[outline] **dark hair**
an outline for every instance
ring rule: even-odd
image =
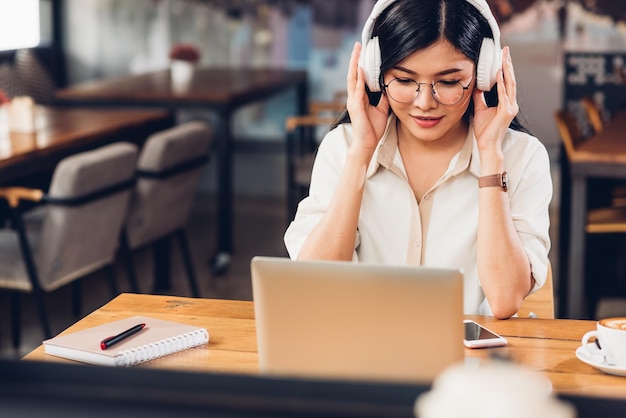
[[[453,46],[476,64],[484,37],[493,38],[492,30],[484,16],[471,4],[464,0],[397,0],[384,10],[376,20],[371,36],[378,36],[381,53],[381,86],[383,83],[382,78],[384,73],[415,52],[427,48],[443,38],[450,42]],[[486,103],[491,107],[497,105],[497,86],[489,92],[485,92]],[[515,117],[509,127],[520,131],[529,132]],[[368,92],[371,104],[377,104],[382,93]],[[473,112],[473,102],[472,100],[463,118],[467,121]],[[349,122],[349,116],[346,111],[339,123]]]

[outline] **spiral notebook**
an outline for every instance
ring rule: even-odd
[[[110,366],[130,366],[168,355],[207,343],[209,339],[208,331],[203,328],[170,321],[140,316],[134,316],[76,332],[59,336],[43,341],[45,353],[55,356],[90,364]],[[101,347],[101,341],[111,336],[116,335],[134,326],[143,323],[147,324],[143,329],[118,343],[104,350]]]

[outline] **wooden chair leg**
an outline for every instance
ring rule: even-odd
[[[185,231],[182,229],[175,232],[176,239],[177,239],[186,272],[192,296],[195,297],[200,297],[197,283],[192,259],[190,249],[188,245],[187,237]]]
[[[10,292],[11,326],[12,342],[14,349],[18,349],[20,345],[21,339],[21,297],[20,293],[16,292]]]

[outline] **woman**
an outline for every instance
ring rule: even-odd
[[[378,37],[381,58],[359,63],[359,57],[366,52],[357,42],[351,57],[347,79],[347,109],[349,116],[326,136],[320,146],[313,171],[309,196],[300,203],[296,216],[285,234],[285,242],[291,257],[301,259],[352,260],[375,263],[419,265],[462,269],[465,277],[464,310],[466,314],[484,314],[506,319],[516,313],[526,295],[542,286],[546,278],[550,243],[548,207],[552,194],[549,161],[545,147],[523,129],[517,119],[516,81],[508,47],[499,49],[499,31],[485,0],[399,0],[378,2],[373,9],[371,34],[366,23],[363,40],[370,52],[371,35]],[[492,43],[493,74],[485,76],[483,43]],[[377,90],[378,82],[382,91],[377,98],[367,90]]]

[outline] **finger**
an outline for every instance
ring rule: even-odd
[[[383,93],[380,98],[378,105],[376,107],[378,110],[385,114],[389,112],[389,106],[390,108],[389,101],[387,95],[383,91]]]
[[[353,48],[349,64],[348,72],[347,77],[347,90],[349,97],[353,94],[356,88],[357,79],[358,75],[358,63],[360,54],[361,46],[359,42],[356,42]]]
[[[510,49],[508,46],[503,49],[503,76],[509,100],[512,103],[516,102],[517,87],[515,75],[511,56]]]
[[[518,106],[514,94],[511,94],[507,87],[505,83],[503,70],[499,69],[497,77],[498,87],[498,114],[503,116],[512,120],[518,112]]]
[[[484,96],[484,92],[483,91],[478,89],[474,89],[473,92],[474,112],[483,110],[487,108],[487,104]]]
[[[359,102],[363,101],[366,95],[365,84],[365,75],[364,71],[362,67],[358,66],[357,69],[357,76],[355,82],[355,86],[353,91],[353,95]]]
[[[510,48],[506,45],[503,50],[504,54],[503,59],[503,65],[505,69],[506,73],[505,74],[505,78],[510,77],[511,80],[515,80],[514,68],[512,62],[512,58]]]
[[[504,79],[504,75],[503,68],[500,68],[497,73],[496,76],[497,89],[498,101],[499,105],[506,106],[510,104],[509,96],[507,94],[507,90],[506,85]]]

